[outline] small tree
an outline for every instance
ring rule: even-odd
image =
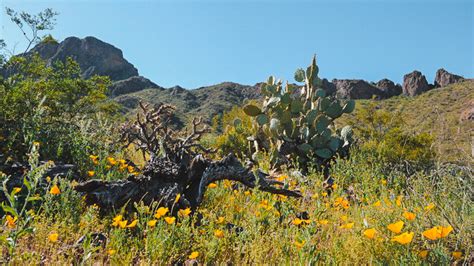
[[[55,25],[56,21],[56,17],[59,13],[55,12],[50,7],[44,10],[35,15],[32,15],[24,11],[18,12],[12,9],[7,7],[6,9],[6,13],[10,18],[10,20],[16,24],[23,34],[27,41],[27,46],[24,52],[28,52],[31,47],[39,42],[43,38],[40,36],[40,32],[53,29]]]

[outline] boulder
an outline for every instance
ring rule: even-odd
[[[346,79],[341,80],[335,79],[331,83],[335,84],[336,90],[336,95],[338,98],[349,99],[371,99],[374,95],[377,98],[385,98],[384,92],[379,89],[375,86],[363,80],[359,80],[353,79],[354,80]]]
[[[157,89],[163,90],[165,89],[161,87],[144,77],[140,76],[135,76],[122,80],[113,83],[109,88],[109,95],[113,97],[124,94],[140,91],[146,89],[152,88]]]
[[[474,121],[474,100],[471,100],[467,105],[467,107],[461,112],[460,119],[462,121]]]
[[[387,98],[400,95],[402,93],[402,89],[401,85],[397,84],[396,84],[392,81],[388,79],[382,79],[375,84],[376,87],[384,93],[386,98]]]
[[[408,74],[404,75],[403,88],[402,86],[403,94],[410,96],[415,96],[427,91],[431,89],[431,87],[428,83],[425,76],[420,72],[416,70]]]
[[[442,68],[437,70],[435,79],[434,84],[436,88],[443,87],[444,87],[450,84],[456,83],[461,81],[465,79],[461,76],[450,73],[444,69]]]
[[[100,75],[109,76],[113,81],[126,79],[133,76],[138,76],[138,72],[136,68],[124,58],[121,50],[94,37],[87,37],[83,39],[75,37],[69,37],[60,43],[50,42],[41,43],[34,47],[28,54],[37,53],[50,64],[58,60],[63,62],[69,57],[75,60],[79,65],[82,71],[81,75],[85,78],[89,78],[94,75]]]

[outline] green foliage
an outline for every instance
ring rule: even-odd
[[[2,202],[0,206],[7,219],[7,227],[15,230],[9,230],[7,235],[0,238],[0,242],[8,248],[8,254],[7,259],[10,259],[14,254],[19,238],[34,231],[34,229],[31,225],[33,216],[29,209],[30,206],[34,203],[42,200],[42,197],[37,194],[40,190],[39,186],[41,178],[47,169],[51,166],[51,162],[44,164],[40,164],[39,159],[39,145],[33,144],[30,150],[30,155],[28,161],[30,168],[24,176],[22,186],[13,188],[12,191],[8,191],[6,184],[8,177],[2,175],[2,190],[6,198],[6,200]]]
[[[213,120],[213,124],[212,126],[215,130],[214,134],[215,136],[213,142],[208,145],[217,150],[219,156],[223,156],[233,152],[238,157],[242,159],[251,157],[251,151],[248,138],[256,133],[256,129],[253,125],[250,117],[246,115],[242,107],[235,106],[229,111],[224,113],[220,116],[216,116]]]
[[[101,144],[100,140],[106,140],[106,134],[103,120],[115,113],[118,106],[107,99],[105,93],[110,83],[108,78],[96,76],[88,80],[81,78],[79,65],[70,58],[65,63],[57,62],[51,66],[47,66],[37,54],[27,58],[23,57],[12,57],[5,66],[6,71],[10,74],[6,80],[0,82],[0,124],[4,125],[0,133],[0,152],[5,155],[4,159],[9,158],[22,161],[32,142],[38,142],[44,147],[42,156],[49,160],[58,160],[71,162],[82,157],[93,150],[98,149]],[[103,117],[97,120],[97,116]]]
[[[293,160],[297,160],[303,167],[308,164],[311,158],[315,158],[320,166],[338,155],[346,154],[352,141],[352,132],[349,127],[345,127],[340,131],[334,128],[334,121],[345,113],[351,113],[355,107],[354,100],[344,101],[328,96],[322,88],[322,83],[318,76],[319,69],[316,63],[316,58],[314,57],[312,63],[306,70],[298,69],[295,74],[295,81],[306,83],[300,87],[296,85],[287,83],[284,87],[281,81],[277,81],[271,76],[262,87],[262,93],[265,97],[261,108],[253,104],[248,104],[242,109],[247,115],[253,117],[259,128],[256,138],[262,142],[269,141],[271,145],[259,145],[275,154],[277,153],[281,156],[273,156],[275,163],[280,163],[282,156],[289,156]]]
[[[360,109],[355,113],[355,117],[352,121],[353,126],[361,140],[360,149],[364,152],[374,154],[373,158],[387,164],[396,165],[404,165],[408,162],[412,167],[423,168],[431,166],[434,163],[435,153],[432,148],[434,137],[426,132],[421,133],[409,132],[403,129],[407,126],[402,118],[403,116],[396,112],[391,112],[378,108],[377,102],[372,102]]]

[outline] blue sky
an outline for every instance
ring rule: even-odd
[[[355,1],[308,1],[288,0],[232,1],[228,0],[212,1],[119,1],[77,1],[1,0],[2,10],[6,6],[30,12],[37,12],[47,7],[51,7],[60,13],[57,26],[52,33],[55,38],[61,40],[69,36],[94,36],[114,45],[122,50],[126,59],[137,67],[140,74],[165,87],[180,85],[189,89],[229,81],[250,84],[265,80],[270,74],[292,81],[294,69],[308,65],[312,55],[317,53],[321,76],[328,78],[358,78],[374,81],[387,78],[400,83],[404,74],[416,69],[422,71],[427,77],[429,82],[433,82],[435,71],[440,67],[465,76],[474,77],[474,0],[417,1],[399,0]],[[6,39],[11,49],[16,43],[18,52],[24,44],[21,34],[2,12],[0,38]]]

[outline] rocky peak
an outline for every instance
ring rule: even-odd
[[[336,95],[338,98],[351,99],[371,99],[374,95],[378,98],[384,98],[385,96],[383,92],[375,86],[363,80],[355,79],[341,79],[343,80],[334,79],[331,83],[335,84],[336,90]]]
[[[431,87],[428,83],[425,76],[420,72],[416,70],[408,74],[404,75],[403,87],[402,88],[404,94],[410,96],[415,96],[427,91],[431,89]]]
[[[435,79],[434,84],[436,88],[443,87],[444,87],[450,84],[459,82],[465,79],[461,76],[453,74],[449,72],[442,68],[437,70]]]
[[[385,78],[377,82],[375,85],[378,88],[382,91],[383,91],[385,95],[387,98],[399,95],[402,93],[402,89],[401,85],[397,84],[390,80]]]
[[[59,43],[51,42],[41,43],[34,47],[29,53],[37,53],[50,64],[57,60],[64,61],[69,57],[73,58],[77,62],[81,68],[83,77],[88,78],[94,75],[100,75],[109,76],[113,80],[123,80],[133,76],[138,76],[138,72],[136,68],[124,58],[121,50],[94,37],[87,37],[83,39],[75,37],[69,37]]]

